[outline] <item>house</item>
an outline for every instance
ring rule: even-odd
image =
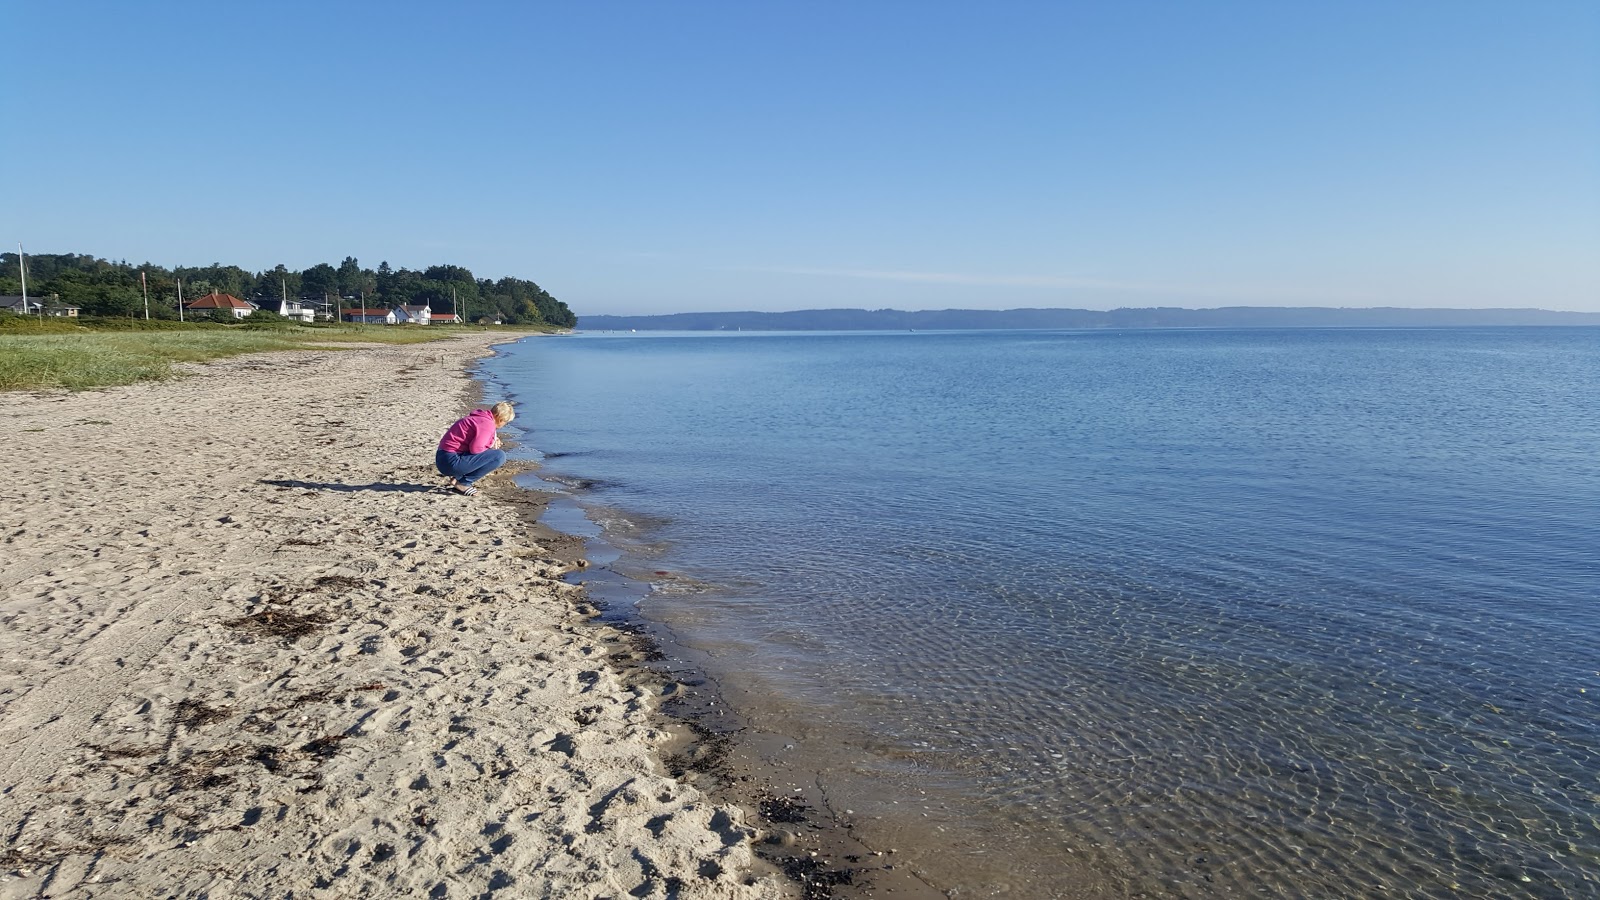
[[[344,321],[352,323],[365,324],[397,324],[394,310],[366,308],[354,308],[343,310]]]
[[[0,296],[0,309],[4,309],[20,315],[31,315],[40,313],[42,305],[36,298],[25,298],[20,295]]]
[[[259,308],[254,304],[231,295],[218,292],[213,292],[184,305],[184,310],[189,313],[200,315],[212,314],[219,310],[226,310],[231,312],[234,318],[241,319]]]
[[[414,324],[427,325],[432,317],[431,308],[427,305],[403,305],[395,307],[393,311],[396,322],[403,324]]]
[[[430,324],[457,324],[461,321],[458,316],[452,313],[432,313],[430,320]]]
[[[277,312],[280,316],[297,319],[303,323],[309,324],[314,321],[316,314],[316,307],[310,304],[306,304],[299,300],[292,300],[282,299],[279,304]]]
[[[315,319],[323,321],[334,321],[336,317],[336,310],[340,304],[330,299],[325,295],[320,301],[313,298],[301,298],[302,305],[315,309]]]
[[[48,306],[36,298],[28,298],[24,303],[24,298],[19,295],[13,296],[0,296],[0,308],[19,314],[58,317],[79,317],[80,308],[73,306],[61,306],[56,302],[59,298],[55,295],[51,295],[51,302]]]

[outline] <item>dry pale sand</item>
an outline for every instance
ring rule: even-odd
[[[444,494],[430,464],[436,438],[476,395],[464,369],[491,341],[475,336],[441,344],[259,355],[205,365],[176,381],[93,392],[0,395],[5,479],[0,481],[0,821],[0,897],[373,897],[774,898],[787,892],[777,875],[752,875],[751,831],[737,808],[720,805],[664,774],[655,750],[664,736],[652,712],[660,689],[628,678],[613,663],[627,643],[577,613],[581,589],[557,581],[561,566],[504,502]]]

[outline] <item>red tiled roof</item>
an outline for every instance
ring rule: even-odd
[[[251,304],[241,299],[228,294],[214,292],[185,305],[187,309],[193,310],[208,309],[246,309],[253,308]]]
[[[344,309],[344,315],[351,316],[386,317],[391,310],[383,309],[353,308],[355,309]]]
[[[430,316],[431,319],[446,321],[452,321],[458,318],[455,314],[435,313]]]

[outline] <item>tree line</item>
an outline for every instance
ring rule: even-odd
[[[451,313],[462,307],[469,321],[497,318],[509,324],[544,324],[571,328],[577,319],[570,309],[532,281],[513,277],[477,279],[465,266],[437,265],[418,270],[392,268],[385,260],[375,269],[362,267],[356,258],[348,256],[337,266],[324,262],[297,272],[283,265],[253,273],[238,266],[215,263],[209,266],[168,268],[148,263],[114,262],[84,254],[30,254],[26,256],[27,295],[54,304],[79,307],[84,315],[121,316],[144,313],[144,291],[148,288],[151,317],[177,318],[179,281],[185,303],[215,291],[246,299],[273,311],[282,297],[320,303],[341,298],[343,307],[389,308],[398,305],[428,305],[434,312]],[[0,295],[20,295],[22,287],[18,253],[0,253]]]

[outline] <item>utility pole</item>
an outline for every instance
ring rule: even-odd
[[[141,270],[141,285],[143,294],[144,306],[144,320],[149,321],[149,302],[148,289],[145,270]]]
[[[19,242],[18,260],[22,294],[22,313],[25,315],[27,311],[27,299],[25,265],[25,257],[22,244]],[[41,319],[42,317],[42,306],[41,308]]]
[[[183,301],[181,277],[177,277],[177,306],[181,324],[184,321],[183,310]]]

